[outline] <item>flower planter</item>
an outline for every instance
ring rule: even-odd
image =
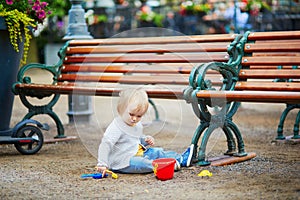
[[[0,81],[0,135],[4,135],[9,132],[9,129],[13,104],[14,99],[14,95],[12,92],[12,85],[16,80],[17,73],[19,68],[20,62],[23,52],[23,44],[19,44],[20,51],[16,52],[11,44],[7,27],[5,23],[5,19],[2,17],[0,17],[0,46],[1,50],[0,57],[0,76],[1,74]]]

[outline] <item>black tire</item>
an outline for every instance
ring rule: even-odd
[[[28,144],[14,143],[16,149],[22,154],[25,155],[29,155],[37,153],[42,147],[44,140],[43,135],[41,131],[38,127],[31,125],[27,125],[19,129],[14,137],[22,138],[27,137],[33,137],[37,139],[32,143]]]

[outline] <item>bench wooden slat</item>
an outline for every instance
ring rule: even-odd
[[[252,44],[256,44],[265,43],[263,44],[267,43],[271,43],[275,44],[278,43],[276,44],[281,43],[279,44],[284,43],[284,44],[287,43],[298,43],[300,42],[300,38],[298,39],[282,39],[278,40],[280,39],[270,40],[256,40],[255,43],[249,43]]]
[[[74,81],[82,82],[80,81],[87,82],[114,82],[132,84],[175,84],[188,85],[188,76],[180,75],[182,76],[174,75],[176,76],[167,75],[169,76],[159,75],[136,75],[138,76],[132,75],[123,75],[119,76],[113,75],[115,76],[101,75],[97,76],[89,75],[91,76],[86,75],[72,74],[62,74],[59,79],[59,81],[69,81],[76,82]]]
[[[287,91],[300,92],[300,82],[272,82],[256,81],[255,79],[255,82],[251,81],[241,81],[237,82],[236,87],[235,85],[235,90],[248,90],[267,91]]]
[[[281,103],[299,103],[300,101],[300,92],[296,92],[292,93],[288,92],[260,91],[221,91],[223,92],[218,91],[202,90],[198,92],[197,92],[196,96],[199,98],[209,99],[210,98],[220,101],[223,100],[229,101],[246,102],[259,102],[266,103],[264,102]]]
[[[102,72],[115,73],[149,73],[170,74],[188,74],[190,73],[193,66],[184,64],[178,65],[166,65],[162,64],[152,65],[108,65],[110,66],[102,65],[78,65],[66,64],[62,67],[61,72],[64,73],[78,72],[83,73],[98,73]],[[207,74],[219,74],[219,73],[213,70],[209,70]]]
[[[164,54],[160,55],[155,54],[127,55],[129,54],[124,55],[114,56],[68,56],[67,55],[64,62],[67,63],[84,63],[82,62],[89,63],[110,63],[114,62],[115,63],[176,63],[181,63],[196,62],[201,63],[215,61],[221,62],[225,62],[229,59],[227,53],[223,53],[207,54],[203,53],[203,56],[199,56],[199,54],[194,54],[196,55],[190,54],[181,55],[167,54],[169,55]]]
[[[162,54],[163,53],[167,53],[172,52],[170,53],[183,52],[226,52],[228,43],[223,43],[213,44],[209,43],[193,44],[195,43],[186,44],[182,43],[184,44],[172,44],[156,45],[150,44],[152,45],[122,45],[92,46],[81,46],[69,47],[67,51],[67,54],[75,54],[106,53],[104,54],[113,53],[158,53]]]
[[[242,65],[299,65],[300,61],[300,57],[290,56],[275,56],[271,58],[267,56],[259,56],[255,57],[245,56],[242,60]]]
[[[276,57],[280,56],[287,57],[285,56],[290,57],[298,57],[300,56],[300,52],[253,52],[252,55],[252,57],[259,57],[263,56],[272,57]]]
[[[63,73],[72,72],[101,72],[122,73],[174,73],[185,74],[189,74],[192,68],[192,65],[188,66],[183,64],[181,65],[174,66],[168,65],[114,65],[108,65],[110,66],[102,65],[79,65],[65,64],[62,70]]]
[[[108,45],[131,44],[158,44],[179,43],[188,43],[209,42],[228,42],[233,41],[236,36],[236,34],[212,34],[210,35],[206,35],[182,36],[172,36],[156,37],[126,38],[114,38],[104,39],[82,40],[74,40],[70,41],[70,46],[91,45],[97,45],[104,44]]]
[[[285,78],[296,79],[300,79],[300,68],[299,70],[293,69],[270,69],[241,69],[239,73],[239,77],[242,78],[249,78],[266,79]],[[278,71],[279,70],[281,71]]]
[[[291,65],[283,65],[285,66],[279,65],[253,65],[248,67],[251,69],[279,69],[279,67],[283,69],[291,69],[295,67]]]
[[[255,52],[289,52],[300,51],[300,47],[298,43],[292,42],[288,42],[278,45],[278,43],[275,44],[271,43],[264,43],[260,42],[262,43],[256,43],[250,44],[252,43],[247,43],[244,48],[244,52],[246,53]]]
[[[248,40],[270,40],[293,39],[300,39],[300,31],[275,31],[271,33],[269,32],[251,32],[248,37]]]
[[[82,85],[77,85],[74,88],[74,84],[60,84],[56,85],[42,84],[17,84],[16,87],[20,89],[39,90],[40,92],[44,92],[64,94],[84,95],[103,96],[118,96],[120,91],[125,88],[120,85],[114,85],[102,87],[99,85],[91,87],[86,86]],[[147,93],[150,98],[175,99],[183,99],[183,91],[186,86],[170,87],[147,86],[143,86]]]

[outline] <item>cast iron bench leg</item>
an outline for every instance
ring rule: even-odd
[[[295,120],[294,129],[293,128],[294,132],[294,136],[291,138],[296,139],[300,139],[299,130],[300,116],[300,112],[299,110]]]
[[[54,137],[57,138],[62,138],[66,137],[64,134],[64,129],[63,125],[61,121],[57,115],[52,109],[58,100],[60,96],[59,94],[55,94],[51,101],[46,105],[36,106],[33,105],[29,102],[24,94],[20,94],[20,98],[23,104],[28,108],[28,112],[23,119],[23,120],[32,118],[33,116],[41,114],[45,114],[48,115],[55,121],[57,129],[58,134]]]
[[[194,103],[192,103],[193,107],[195,113],[200,114],[196,116],[198,116],[200,120],[200,124],[197,128],[192,139],[192,144],[194,144],[194,156],[193,161],[197,162],[197,164],[201,166],[205,166],[210,164],[210,162],[206,160],[206,148],[208,141],[209,137],[211,136],[212,132],[218,128],[222,128],[223,132],[224,132],[227,139],[227,146],[228,150],[223,154],[228,155],[232,155],[241,157],[247,155],[244,150],[244,143],[240,132],[237,127],[232,121],[232,116],[235,112],[232,109],[236,110],[239,104],[236,104],[228,113],[225,120],[222,120],[223,115],[213,115],[209,117],[200,112],[199,107]],[[195,154],[197,151],[198,145],[197,145],[202,135],[202,138],[197,158]],[[236,153],[236,145],[235,140],[233,136],[233,132],[238,142],[238,153]]]
[[[156,106],[153,100],[149,98],[148,100],[152,107],[153,107],[155,114],[155,120],[157,121],[161,120],[159,118],[159,114]]]
[[[285,138],[284,134],[283,136],[283,131],[284,123],[289,112],[294,109],[299,108],[300,108],[300,104],[287,104],[287,106],[284,111],[283,111],[279,122],[277,131],[277,135],[276,139],[279,140],[284,140]],[[297,139],[300,138],[299,135],[299,127],[300,115],[298,112],[298,114],[295,121],[294,128],[294,134],[293,139]]]

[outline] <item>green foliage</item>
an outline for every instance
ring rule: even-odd
[[[211,6],[207,3],[203,4],[195,4],[194,2],[190,1],[185,1],[187,2],[183,2],[180,7],[182,13],[186,14],[187,13],[192,14],[203,13],[201,12],[207,13],[211,10]]]
[[[194,8],[195,12],[203,12],[208,13],[211,9],[210,5],[208,4],[196,4]]]
[[[8,4],[6,0],[0,0],[0,5],[1,3],[2,8],[0,8],[0,10],[4,9],[8,11],[11,11],[16,9],[20,11],[21,12],[25,12],[29,9],[29,5],[28,0],[16,1],[11,4]]]
[[[107,16],[103,14],[102,15],[98,15],[97,17],[97,21],[100,22],[107,22],[108,20]]]
[[[164,15],[158,14],[157,13],[152,11],[150,12],[145,12],[139,11],[137,14],[138,19],[142,21],[152,22],[158,27],[162,27],[163,25],[162,20],[163,22],[164,17],[162,16]]]
[[[259,0],[249,0],[246,6],[247,11],[258,10],[259,12],[262,8],[263,9],[271,10],[271,8],[265,1]]]
[[[163,15],[157,14],[156,14],[153,19],[153,23],[158,27],[163,27],[163,23],[162,23],[164,18]]]
[[[52,12],[50,16],[51,17],[56,16],[61,18],[67,15],[70,8],[71,8],[71,4],[69,0],[46,0],[46,3],[47,1]]]

